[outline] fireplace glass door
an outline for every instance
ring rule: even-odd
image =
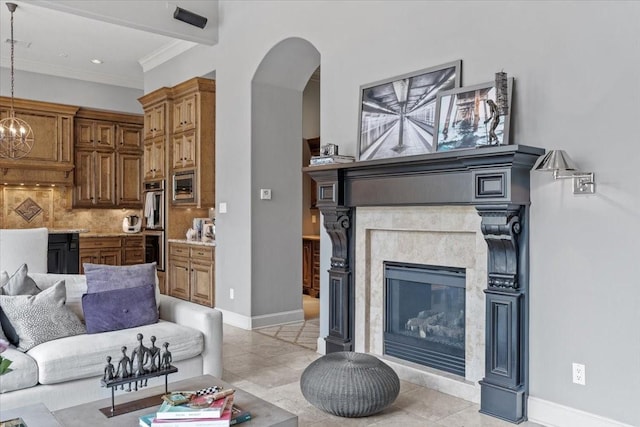
[[[464,376],[465,370],[465,269],[399,263],[385,262],[385,316],[384,353],[405,360]]]

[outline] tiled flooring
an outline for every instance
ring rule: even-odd
[[[302,342],[298,345],[261,332],[244,330],[224,324],[224,368],[223,379],[278,406],[298,415],[300,427],[346,426],[368,426],[473,427],[507,427],[513,424],[480,414],[478,405],[458,398],[402,381],[400,394],[394,403],[381,413],[365,418],[342,418],[330,415],[315,408],[305,400],[301,393],[299,385],[300,376],[306,367],[320,355],[306,347]],[[292,335],[284,328],[274,334],[283,333],[289,340]],[[519,426],[533,427],[540,425],[526,421]],[[313,340],[314,345],[317,338],[317,332]]]

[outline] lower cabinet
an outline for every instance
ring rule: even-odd
[[[303,281],[303,293],[318,298],[320,294],[320,243],[319,238],[303,238],[303,252],[302,256],[303,260],[303,271],[302,275]]]
[[[144,263],[144,255],[143,236],[137,235],[135,236],[126,236],[122,237],[118,236],[108,237],[94,236],[88,237],[80,236],[80,273],[84,275],[83,264],[88,263],[114,265],[130,265]]]
[[[168,273],[168,287],[167,291],[169,295],[203,305],[213,307],[215,303],[214,270],[214,248],[210,246],[196,245],[184,243],[169,242]]]

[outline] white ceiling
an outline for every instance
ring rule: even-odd
[[[170,1],[145,0],[141,1],[111,0],[54,1],[36,0],[12,1],[19,6],[14,13],[15,69],[139,89],[143,89],[143,72],[200,43],[214,45],[217,41],[217,1],[200,1],[196,0]],[[4,1],[0,5],[0,66],[10,68],[10,62],[10,21],[10,13]],[[172,15],[177,5],[208,18],[207,27],[201,29],[174,19]],[[99,66],[90,62],[94,57],[103,61]],[[9,78],[8,73],[3,69],[0,78]]]

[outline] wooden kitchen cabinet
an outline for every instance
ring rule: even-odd
[[[197,121],[197,115],[199,99],[199,93],[193,93],[174,100],[173,107],[173,133],[180,133],[195,128]]]
[[[88,237],[80,236],[80,274],[84,274],[83,264],[88,263],[114,265],[122,265],[122,239],[119,237]]]
[[[172,156],[173,161],[172,164],[172,169],[175,170],[190,169],[195,167],[196,163],[196,142],[195,131],[178,134],[180,135],[174,135],[172,145],[173,149]]]
[[[190,203],[180,202],[173,207],[196,208],[214,207],[215,203],[215,80],[201,78],[192,78],[172,88],[173,104],[173,122],[171,138],[171,148],[168,152],[170,169],[170,173],[183,171],[187,169],[194,171],[195,184],[195,194],[194,201]],[[169,188],[170,195],[173,188]]]
[[[317,298],[320,294],[320,243],[319,238],[313,237],[303,237],[303,271],[302,275],[303,287],[303,293]]]
[[[166,113],[168,108],[168,104],[166,101],[162,101],[146,107],[143,102],[144,114],[144,139],[154,138],[165,134],[166,122]]]
[[[143,235],[138,235],[134,236],[130,236],[122,237],[122,265],[131,265],[140,264],[145,262],[144,252]]]
[[[214,272],[214,248],[209,246],[196,245],[183,243],[169,242],[168,277],[168,294],[172,296],[210,307],[214,307],[215,301]]]
[[[114,122],[110,122],[98,120],[84,119],[78,118],[75,122],[75,144],[76,148],[113,149],[115,148],[115,128],[116,126]]]
[[[77,114],[75,129],[75,151],[76,167],[75,176],[74,207],[101,208],[142,208],[142,127],[143,117],[139,115],[81,108]]]
[[[165,142],[163,137],[160,137],[145,141],[143,158],[144,166],[143,165],[144,173],[144,180],[156,180],[165,178]]]
[[[115,196],[115,175],[116,169],[115,156],[115,152],[105,152],[94,150],[76,150],[76,175],[74,207],[112,207],[116,205]]]
[[[79,108],[73,106],[21,99],[15,98],[14,103],[14,109],[16,117],[26,121],[32,127],[36,140],[30,153],[23,158],[14,160],[0,158],[0,168],[3,183],[24,185],[49,184],[69,186],[73,185],[74,155],[74,117]],[[8,118],[11,102],[11,98],[0,96],[0,118]]]

